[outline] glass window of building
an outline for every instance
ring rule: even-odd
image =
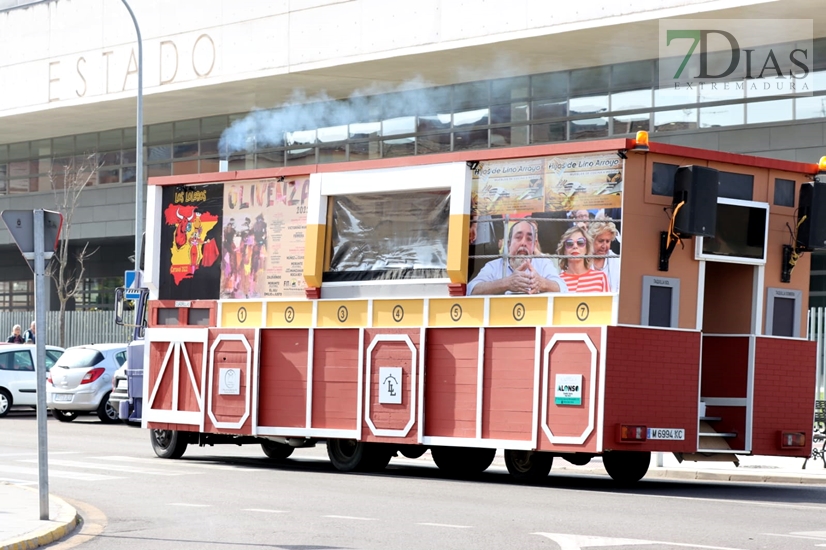
[[[765,123],[792,120],[793,118],[793,99],[786,99],[748,103],[746,106],[746,119],[749,124]]]

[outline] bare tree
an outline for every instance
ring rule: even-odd
[[[57,250],[47,269],[47,274],[54,280],[60,305],[59,314],[59,346],[65,348],[65,314],[67,302],[78,294],[85,270],[84,262],[98,250],[88,251],[88,242],[70,258],[70,240],[74,214],[81,196],[87,185],[96,181],[100,166],[97,154],[91,153],[86,155],[54,161],[49,175],[54,195],[56,208],[63,215],[63,225]]]

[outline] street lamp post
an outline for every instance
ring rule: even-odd
[[[135,259],[136,287],[143,286],[140,277],[140,265],[142,254],[142,238],[144,230],[144,188],[143,173],[144,169],[143,154],[143,91],[142,62],[142,41],[140,29],[134,13],[127,0],[121,0],[129,12],[136,30],[138,47],[138,69],[136,144],[136,186]]]

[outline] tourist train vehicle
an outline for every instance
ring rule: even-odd
[[[806,339],[810,250],[826,246],[826,196],[819,166],[655,143],[642,131],[637,137],[245,171],[149,178],[145,260],[141,296],[147,298],[145,338],[128,365],[142,376],[140,416],[159,457],[180,458],[188,444],[257,443],[270,458],[284,459],[296,449],[325,441],[331,463],[342,471],[382,469],[398,453],[414,459],[429,450],[438,468],[461,475],[484,471],[501,449],[510,474],[522,481],[546,477],[555,458],[581,465],[600,455],[609,476],[623,483],[644,477],[653,452],[672,452],[683,460],[733,460],[739,455],[809,456],[814,401],[815,343]],[[122,317],[124,291],[119,291],[118,315]]]

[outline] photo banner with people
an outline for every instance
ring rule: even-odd
[[[480,162],[473,174],[467,295],[518,294],[539,294],[549,292],[619,292],[619,267],[623,161],[615,152],[594,153]]]
[[[224,185],[220,298],[304,297],[303,263],[307,220],[307,204],[309,189],[309,175],[289,178],[251,180],[228,183]]]

